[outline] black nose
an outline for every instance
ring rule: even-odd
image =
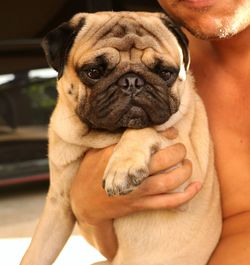
[[[120,77],[120,78],[117,83],[121,88],[121,89],[124,93],[129,95],[132,94],[136,95],[137,94],[141,91],[145,83],[144,79],[138,75],[134,73],[128,73]]]

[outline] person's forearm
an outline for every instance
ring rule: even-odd
[[[117,249],[117,242],[114,229],[113,226],[113,221],[109,220],[104,223],[96,225],[90,225],[86,223],[83,223],[79,224],[79,226],[80,230],[84,237],[89,243],[100,251],[107,259],[111,261],[114,257],[116,253]]]

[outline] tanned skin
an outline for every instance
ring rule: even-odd
[[[209,265],[248,265],[250,258],[250,117],[250,0],[182,0],[158,0],[162,7],[193,34],[188,33],[192,59],[191,68],[196,80],[196,87],[205,104],[208,116],[210,129],[215,149],[215,160],[221,188],[223,219],[223,229],[220,241],[208,264]],[[71,198],[81,230],[91,243],[96,247],[110,260],[115,256],[117,244],[112,224],[113,219],[135,212],[148,209],[168,209],[177,207],[193,198],[199,191],[200,183],[193,183],[182,193],[176,195],[165,194],[173,188],[177,187],[192,175],[192,163],[185,159],[185,147],[179,144],[160,151],[152,157],[150,167],[152,176],[144,181],[137,190],[128,195],[115,198],[108,198],[101,187],[102,176],[113,147],[102,150],[93,150],[85,156],[78,174],[74,180],[71,194]],[[162,170],[166,169],[181,161],[183,166],[167,174],[157,174]],[[172,129],[164,133],[166,137],[173,138],[177,132]]]
[[[210,128],[215,149],[215,157],[216,167],[220,182],[222,202],[223,218],[223,230],[221,239],[217,248],[208,265],[245,265],[249,264],[250,256],[250,121],[249,117],[250,109],[250,47],[249,42],[244,42],[244,37],[250,36],[250,26],[245,31],[227,40],[215,41],[211,43],[193,40],[193,47],[198,46],[205,50],[203,56],[201,51],[192,50],[193,58],[192,69],[195,76],[199,93],[205,104],[208,116]],[[199,61],[204,60],[204,54],[207,56],[206,65],[206,69],[199,67]]]

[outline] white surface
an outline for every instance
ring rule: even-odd
[[[0,85],[13,80],[14,79],[14,75],[12,74],[7,74],[5,75],[0,75]]]
[[[29,71],[28,75],[30,79],[31,78],[36,78],[34,77],[43,78],[50,78],[55,77],[57,76],[57,72],[51,68],[45,68],[41,69],[37,69]]]
[[[105,260],[103,256],[96,250],[92,247],[80,236],[71,236],[58,258],[54,264],[55,265],[89,265],[93,263],[98,261]],[[22,257],[30,242],[30,238],[17,238],[5,239],[1,238],[0,241],[0,265],[18,265]]]

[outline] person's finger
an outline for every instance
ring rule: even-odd
[[[149,169],[150,175],[152,175],[163,170],[165,170],[181,162],[182,162],[186,155],[186,149],[184,145],[180,143],[178,143],[165,148],[160,150],[153,155],[149,165]]]
[[[170,193],[166,194],[155,195],[143,197],[138,199],[134,201],[133,206],[136,210],[140,211],[145,210],[150,210],[171,209],[179,207],[184,204],[191,200],[199,191],[201,188],[201,183],[199,182],[194,182],[189,185],[183,192]]]
[[[164,193],[166,193],[177,188],[185,182],[191,176],[192,172],[192,163],[188,160],[184,160],[182,164],[176,168],[172,170],[167,173],[163,173],[151,176],[145,179],[142,184],[138,187],[138,191],[136,192],[140,192],[144,195],[154,195]]]
[[[168,128],[167,130],[160,132],[160,134],[167,138],[171,140],[176,138],[178,135],[178,130],[175,128],[173,127]]]

